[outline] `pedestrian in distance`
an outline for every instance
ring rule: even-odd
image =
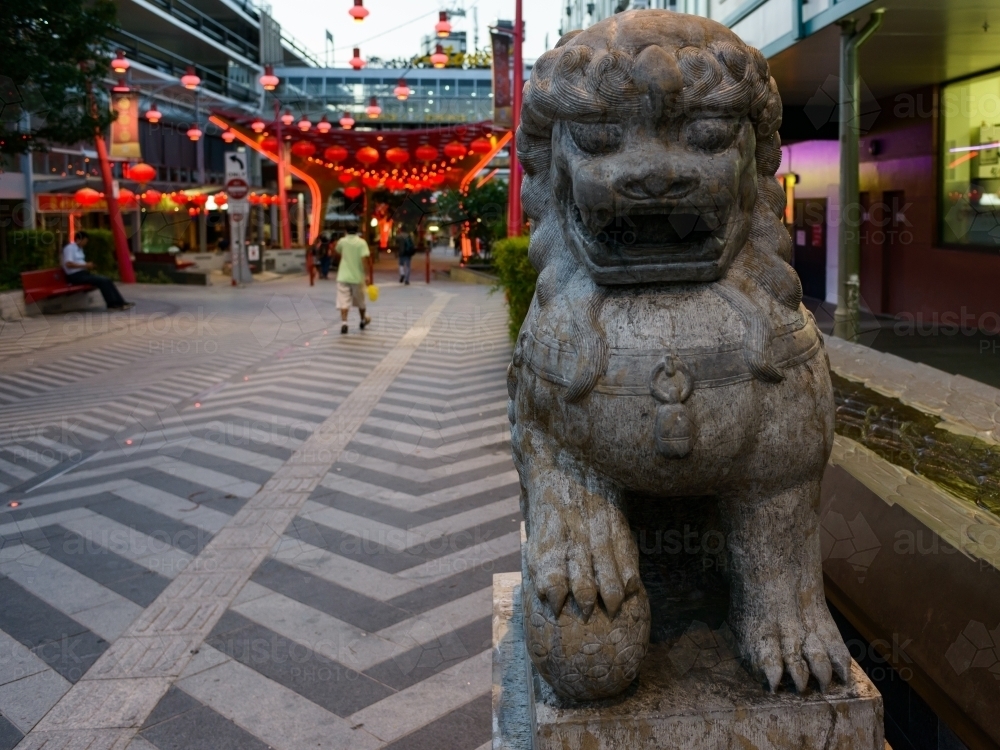
[[[135,307],[134,303],[126,302],[110,278],[92,273],[95,264],[86,261],[84,252],[89,240],[88,234],[84,231],[78,231],[75,236],[75,241],[68,243],[62,250],[62,266],[68,282],[72,285],[90,285],[98,288],[108,309],[114,311],[121,311]]]
[[[397,238],[397,248],[400,278],[400,284],[409,285],[411,273],[412,259],[416,252],[416,246],[412,237],[409,232],[403,230],[398,233]]]
[[[320,278],[326,280],[329,278],[329,273],[331,265],[331,243],[329,239],[326,235],[321,235],[319,241],[318,252],[320,264]]]
[[[361,235],[361,229],[355,234],[346,236],[337,242],[336,251],[340,257],[337,278],[337,306],[340,310],[342,323],[341,334],[348,334],[348,314],[352,305],[358,308],[361,320],[359,329],[363,330],[371,321],[366,312],[365,289],[365,258],[370,260],[371,254],[368,244]]]

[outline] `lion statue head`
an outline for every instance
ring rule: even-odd
[[[539,273],[535,308],[542,307],[572,279],[583,280],[591,297],[574,336],[590,361],[569,392],[570,401],[586,395],[603,368],[607,346],[595,319],[602,297],[619,287],[682,282],[719,282],[737,293],[761,290],[788,313],[799,315],[801,283],[789,263],[792,242],[781,221],[786,197],[775,176],[780,163],[781,100],[764,57],[727,28],[709,19],[662,10],[640,10],[619,13],[586,29],[565,35],[556,47],[539,58],[526,85],[516,144],[525,175],[522,190],[523,205],[533,224],[529,256]],[[774,311],[753,312],[752,370],[763,380],[781,379],[766,359],[766,330]]]

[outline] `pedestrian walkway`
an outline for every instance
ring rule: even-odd
[[[519,569],[517,480],[508,451],[505,370],[510,354],[503,301],[482,287],[445,284],[400,288],[384,282],[381,299],[370,307],[374,325],[360,333],[354,313],[349,336],[340,336],[332,288],[298,278],[240,290],[139,286],[133,312],[47,319],[49,332],[17,343],[0,331],[0,346],[21,351],[0,366],[0,689],[0,748],[244,749],[269,748],[431,748],[473,750],[490,746],[491,575]]]

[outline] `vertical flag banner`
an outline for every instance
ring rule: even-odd
[[[111,135],[110,158],[142,160],[142,156],[139,138],[139,103],[137,93],[112,93],[111,103],[113,111],[117,113],[117,117],[111,124]]]
[[[511,67],[512,37],[504,33],[491,32],[493,55],[493,77],[494,107],[493,122],[495,127],[499,129],[510,129],[513,124],[513,103],[511,77]]]

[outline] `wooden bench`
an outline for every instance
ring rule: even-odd
[[[21,279],[25,304],[30,305],[46,299],[93,291],[95,287],[85,284],[70,284],[62,268],[55,268],[21,273]]]
[[[166,253],[141,253],[135,256],[136,263],[149,264],[159,264],[168,265],[177,270],[182,270],[197,265],[194,261],[181,260],[176,254]]]

